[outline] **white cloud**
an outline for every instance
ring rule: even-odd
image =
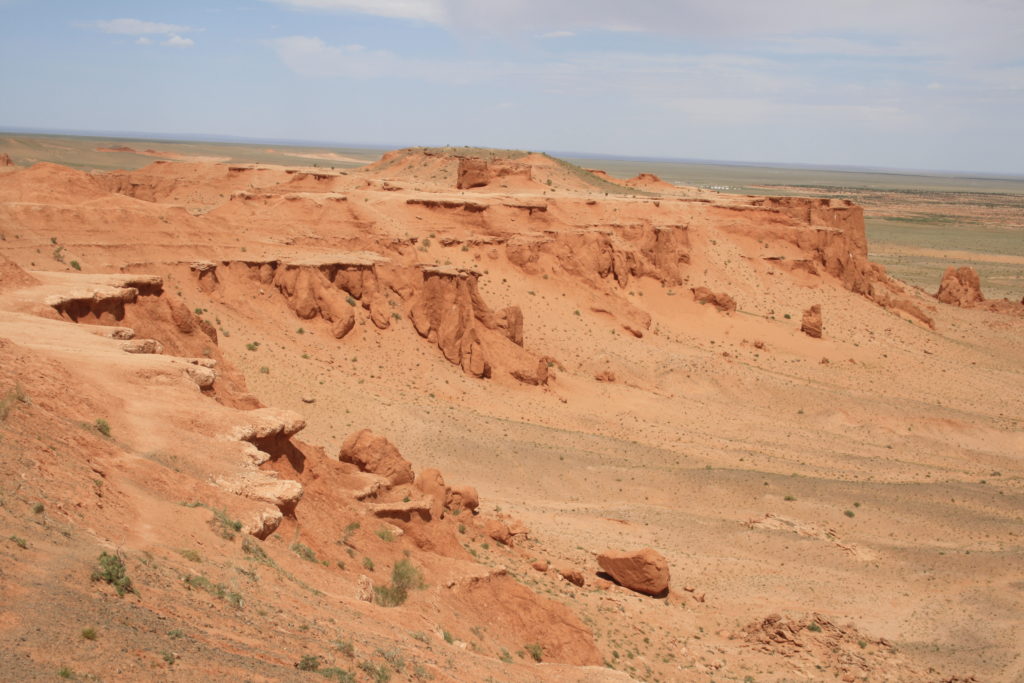
[[[123,35],[163,34],[167,35],[184,33],[191,31],[190,27],[171,24],[152,22],[129,18],[122,18],[110,20],[99,20],[91,24],[105,33]]]
[[[191,47],[195,45],[194,41],[189,38],[185,38],[176,34],[171,34],[168,39],[162,42],[161,45],[170,47],[185,48]]]
[[[543,34],[539,37],[547,39],[564,38],[572,37],[576,35],[574,32],[570,31],[560,30],[555,31],[551,31]]]
[[[391,18],[423,21],[436,24],[444,24],[447,18],[446,3],[442,0],[270,0],[270,1],[300,9],[312,10],[347,11]]]
[[[147,36],[164,36],[159,45],[178,48],[187,48],[195,45],[195,40],[185,37],[180,34],[195,31],[191,27],[180,25],[147,21],[131,18],[121,18],[110,20],[99,20],[83,25],[91,28],[95,28],[105,33],[115,35],[137,36],[135,43],[139,45],[149,45],[154,43],[153,39]]]

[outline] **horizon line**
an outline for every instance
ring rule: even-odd
[[[638,155],[540,149],[535,151],[563,158],[623,161],[682,163],[698,165],[828,171],[842,173],[874,173],[993,180],[1024,180],[1024,172],[1020,174],[973,170],[923,169],[843,164],[830,165],[818,163],[773,161],[775,162]],[[264,144],[277,146],[324,147],[377,150],[392,150],[416,147],[474,147],[474,145],[404,145],[264,137],[254,137],[225,134],[189,133],[185,134],[138,131],[91,130],[17,126],[0,126],[0,134],[24,135],[28,134],[122,140],[177,142],[185,143],[194,142],[233,144]]]

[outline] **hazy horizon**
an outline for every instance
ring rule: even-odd
[[[1024,167],[1024,3],[935,0],[813,2],[809,0],[739,1],[725,5],[684,0],[645,0],[628,6],[609,0],[570,0],[551,6],[532,0],[486,3],[452,0],[261,0],[242,3],[184,1],[170,5],[101,0],[95,2],[0,0],[0,81],[0,125],[76,131],[158,131],[175,137],[206,133],[259,139],[352,140],[362,144],[469,145],[517,149],[574,150],[614,156],[1020,175]]]

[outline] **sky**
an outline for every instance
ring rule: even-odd
[[[1024,174],[1024,0],[417,0],[277,0],[225,1],[0,0],[0,128],[204,135],[393,146],[450,144],[628,156]]]

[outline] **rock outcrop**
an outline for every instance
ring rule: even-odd
[[[490,377],[498,370],[503,370],[522,382],[530,384],[544,384],[547,380],[547,363],[542,359],[526,351],[517,342],[522,342],[522,314],[516,307],[496,315],[484,302],[477,287],[478,273],[471,270],[432,266],[422,267],[423,282],[410,311],[410,317],[416,330],[420,335],[438,346],[447,360],[461,367],[466,373],[476,377]]]
[[[803,312],[801,327],[802,332],[813,338],[822,338],[822,316],[820,304],[814,304]]]
[[[366,428],[348,436],[342,446],[339,455],[339,460],[355,464],[362,471],[372,473],[386,478],[391,486],[412,483],[414,478],[412,465],[404,459],[396,447],[384,437],[375,434]]]
[[[714,293],[709,288],[701,286],[691,289],[694,300],[702,304],[711,304],[716,307],[719,311],[726,312],[730,312],[735,311],[737,307],[734,298],[725,293]]]
[[[636,551],[622,552],[609,550],[599,555],[597,559],[600,567],[620,585],[637,592],[653,596],[663,595],[668,589],[670,577],[668,563],[662,555],[652,549],[648,548]]]
[[[9,167],[15,165],[9,155],[5,153],[0,153],[0,167]]]
[[[980,279],[976,271],[968,266],[958,268],[950,266],[945,272],[941,280],[938,291],[935,296],[940,302],[963,307],[967,307],[986,301],[981,291]]]

